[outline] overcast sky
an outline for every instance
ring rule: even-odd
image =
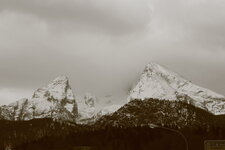
[[[147,63],[153,61],[163,65],[179,73],[195,83],[225,95],[225,0],[219,0],[104,0],[18,0],[0,0],[0,104],[6,104],[24,97],[30,97],[34,90],[45,85],[57,76],[62,74],[68,76],[75,94],[82,94],[86,92],[90,92],[97,95],[120,94],[125,94],[132,84],[136,82],[140,74]]]

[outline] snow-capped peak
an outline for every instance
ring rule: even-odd
[[[78,114],[77,110],[77,104],[71,88],[69,84],[69,79],[65,76],[60,76],[56,78],[45,87],[37,89],[34,93],[32,98],[30,99],[23,99],[16,102],[12,103],[7,106],[4,107],[4,112],[3,113],[8,115],[4,115],[4,118],[12,120],[28,120],[36,118],[52,118],[61,120],[65,120],[74,121],[76,118]],[[2,115],[0,111],[0,116]],[[0,107],[0,110],[3,108]]]
[[[180,75],[156,63],[152,62],[147,65],[144,70],[137,85],[131,90],[130,95],[128,98],[128,102],[129,101],[136,99],[142,99],[153,98],[169,100],[182,100],[209,111],[215,114],[225,114],[225,97],[210,90],[203,88],[192,83]]]
[[[36,118],[53,118],[59,120],[70,121],[74,121],[82,124],[89,123],[94,121],[103,114],[98,113],[102,108],[96,108],[96,96],[89,93],[87,93],[81,98],[76,94],[76,100],[69,82],[68,77],[64,76],[58,76],[47,85],[41,88],[38,88],[30,99],[25,98],[12,103],[7,106],[0,106],[0,119],[15,120],[28,120]],[[114,112],[111,108],[108,112]],[[104,112],[105,114],[106,110],[105,108]]]
[[[37,89],[34,93],[33,96],[33,98],[44,98],[46,97],[50,99],[61,100],[65,99],[70,100],[74,100],[75,98],[75,96],[73,94],[71,87],[70,88],[68,77],[61,75],[56,78],[45,87]]]

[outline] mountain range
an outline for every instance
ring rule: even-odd
[[[103,116],[112,116],[122,111],[126,105],[123,107],[120,105],[113,105],[101,108],[97,108],[95,105],[96,101],[96,97],[90,94],[86,94],[83,98],[77,98],[73,93],[73,91],[69,83],[69,79],[65,76],[60,76],[56,78],[45,87],[37,89],[32,96],[32,98],[25,98],[7,105],[1,106],[0,109],[0,119],[19,121],[20,120],[29,120],[37,118],[52,118],[56,120],[59,120],[75,122],[79,124],[88,124],[93,123]],[[225,114],[225,97],[210,90],[194,84],[178,74],[156,63],[151,62],[146,66],[138,82],[130,92],[127,99],[130,105],[139,105],[143,104],[135,101],[143,101],[147,99],[155,99],[163,101],[169,101],[173,103],[170,107],[168,103],[165,108],[164,105],[157,105],[159,113],[163,114],[164,109],[172,109],[174,105],[177,114],[179,117],[179,111],[184,111],[184,108],[179,106],[179,101],[188,104],[206,111],[210,114],[217,115]],[[147,102],[145,106],[151,106]],[[132,116],[130,112],[127,116]]]
[[[24,98],[8,105],[0,106],[0,119],[11,120],[15,121],[28,120],[40,118],[52,118],[58,120],[76,122],[81,124],[86,123],[90,123],[94,121],[98,118],[109,113],[116,111],[121,105],[115,105],[104,107],[101,109],[97,109],[95,106],[96,101],[96,97],[90,94],[85,94],[84,98],[76,98],[69,83],[69,79],[65,76],[60,76],[56,78],[45,87],[39,88],[35,91],[31,98]]]

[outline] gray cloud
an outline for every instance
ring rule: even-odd
[[[205,87],[216,91],[225,95],[225,88],[223,82],[225,79],[225,71],[224,67],[225,61],[225,28],[225,2],[222,0],[213,1],[207,0],[152,0],[148,1],[142,0],[99,0],[95,1],[89,0],[63,0],[48,0],[43,2],[36,0],[20,0],[19,2],[15,0],[8,1],[4,0],[0,0],[0,71],[1,75],[0,82],[0,103],[6,103],[9,101],[14,101],[15,96],[19,98],[31,96],[33,90],[46,84],[56,76],[63,74],[67,75],[70,79],[75,93],[82,94],[85,92],[95,93],[100,95],[115,94],[125,94],[127,89],[137,80],[145,65],[150,61],[156,61],[181,74],[196,83]],[[12,93],[11,96],[6,96]]]
[[[116,0],[53,0],[55,1],[49,0],[44,1],[34,0],[22,0],[19,2],[16,0],[9,1],[7,0],[1,0],[0,4],[1,10],[19,11],[19,12],[32,14],[55,24],[68,24],[79,27],[84,26],[88,27],[92,29],[103,30],[107,32],[115,33],[119,34],[123,33],[130,32],[142,29],[149,23],[150,19],[150,11],[149,4],[147,0],[122,0],[124,1]]]
[[[195,43],[202,46],[207,50],[224,50],[224,46],[225,41],[224,37],[225,33],[225,15],[224,11],[225,5],[225,1],[221,0],[214,1],[206,0],[196,0],[198,1],[191,0],[185,1],[187,0],[175,0],[169,1],[163,0],[157,1],[153,0],[152,3],[155,7],[152,7],[155,11],[153,15],[155,20],[154,25],[159,29],[165,30],[166,33],[169,34],[168,38],[176,38],[179,40],[184,40],[187,42]]]

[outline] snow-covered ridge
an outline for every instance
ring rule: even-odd
[[[47,85],[47,87],[40,88],[35,91],[33,95],[33,98],[43,98],[47,97],[58,100],[62,100],[65,99],[70,100],[74,100],[75,98],[75,97],[69,84],[69,81],[67,77],[65,76],[60,76],[56,78],[55,78],[51,83]]]
[[[180,75],[156,63],[149,63],[144,70],[137,85],[131,90],[129,95],[128,100],[129,101],[136,99],[141,99],[141,100],[149,98],[153,98],[169,100],[181,100],[206,110],[214,114],[225,114],[225,97],[210,90],[199,86],[194,84],[186,79]]]
[[[92,123],[104,115],[108,115],[113,113],[119,109],[122,106],[110,103],[106,105],[106,104],[101,103],[98,108],[99,101],[114,101],[111,97],[106,97],[98,98],[91,94],[87,94],[83,97],[75,96],[66,76],[60,76],[56,78],[46,86],[36,90],[31,98],[25,98],[5,106],[0,106],[0,119],[15,120],[28,120],[36,118],[52,118],[60,120],[71,121],[78,123],[84,124],[92,122]],[[155,63],[149,63],[144,70],[137,85],[131,90],[127,101],[131,101],[135,99],[140,99],[142,100],[150,98],[169,100],[183,101],[208,111],[214,114],[225,114],[225,97],[210,90],[194,84],[178,74],[170,70]]]
[[[51,118],[63,120],[74,121],[76,117],[78,114],[77,109],[77,105],[75,99],[75,97],[69,84],[69,79],[65,76],[60,76],[56,78],[53,81],[45,87],[37,89],[34,93],[32,98],[30,99],[25,98],[10,104],[8,106],[4,106],[0,107],[1,110],[0,113],[1,118],[3,118],[11,120],[28,120],[36,118]]]
[[[71,121],[82,124],[93,122],[97,119],[101,117],[102,115],[112,113],[118,109],[111,107],[96,108],[96,97],[90,93],[86,93],[83,97],[75,96],[69,83],[69,79],[65,76],[60,76],[56,78],[46,86],[41,88],[38,88],[30,99],[26,98],[17,101],[10,104],[6,106],[0,106],[0,119],[15,120],[28,120],[36,118],[53,118],[58,120]]]

